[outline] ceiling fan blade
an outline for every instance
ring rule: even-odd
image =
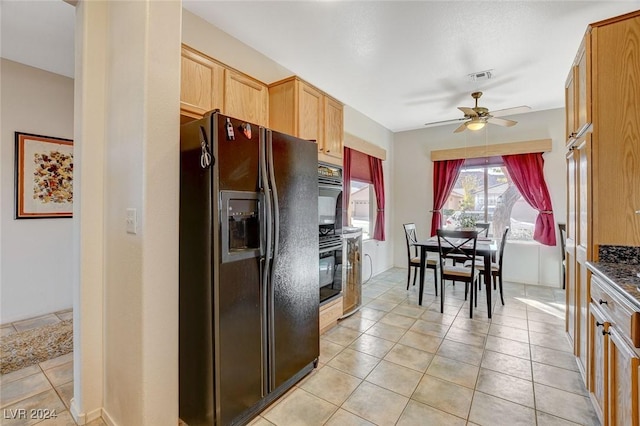
[[[472,108],[466,107],[458,107],[458,109],[462,111],[465,115],[465,116],[472,117],[476,117],[477,115],[476,111]]]
[[[489,113],[494,117],[499,117],[504,116],[513,115],[530,111],[531,107],[524,105],[522,106],[514,107],[500,110],[492,111]]]
[[[454,130],[454,133],[458,133],[463,131],[467,128],[466,127],[465,123],[462,123],[459,127]]]
[[[494,117],[492,117],[487,120],[490,123],[506,127],[511,127],[513,126],[518,123],[516,121],[500,118]]]
[[[441,121],[425,123],[425,126],[431,126],[444,124],[457,122],[465,120],[467,120],[467,118],[456,118],[458,119],[453,119]]]

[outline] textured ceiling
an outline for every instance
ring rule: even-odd
[[[588,23],[640,9],[640,1],[370,1],[200,1],[184,0],[184,7],[357,110],[391,130],[398,131],[421,128],[428,122],[460,118],[462,114],[456,106],[474,106],[470,94],[477,89],[485,92],[479,103],[493,111],[527,104],[534,111],[562,107],[564,103],[564,83],[572,61]],[[73,77],[73,7],[59,0],[11,1],[3,0],[0,9],[2,28],[2,57]],[[472,83],[467,74],[491,69],[494,79]]]

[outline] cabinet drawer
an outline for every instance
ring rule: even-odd
[[[324,305],[320,306],[319,317],[319,330],[321,334],[334,326],[343,313],[343,299],[342,295],[337,298]]]
[[[610,319],[612,325],[614,325],[626,339],[630,341],[635,347],[640,347],[640,313],[634,311],[632,307],[621,297],[616,294],[594,274],[591,281],[591,297],[595,304],[601,307],[606,316]]]

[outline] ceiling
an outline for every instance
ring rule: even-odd
[[[563,107],[565,79],[588,23],[640,9],[640,1],[394,1],[227,1],[183,0],[184,8],[208,21],[358,111],[394,132],[422,128],[428,122],[461,118],[462,114],[456,106],[474,106],[470,93],[477,90],[485,92],[479,103],[493,111],[527,104],[534,111]],[[73,76],[73,7],[59,0],[31,1],[4,1],[1,10],[2,35],[1,44],[3,57],[69,76]],[[491,69],[493,79],[473,82],[467,74]]]

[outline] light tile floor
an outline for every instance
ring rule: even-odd
[[[15,426],[32,425],[36,424],[40,426],[75,426],[76,424],[69,412],[70,401],[73,396],[73,353],[65,355],[0,376],[0,425]],[[72,317],[72,309],[62,311],[0,326],[2,336],[59,322]],[[106,426],[102,420],[97,420],[87,424],[91,426]]]
[[[469,303],[464,301],[464,285],[447,283],[445,313],[441,315],[439,298],[434,295],[433,281],[426,282],[423,306],[417,306],[417,286],[406,290],[406,269],[395,268],[371,279],[363,288],[363,308],[321,336],[319,367],[250,423],[253,426],[435,425],[599,425],[564,332],[565,291],[546,287],[505,283],[505,307],[500,304],[498,294],[493,292],[494,312],[491,321],[487,317],[485,290],[481,291],[473,319],[469,319]],[[5,412],[12,408],[49,408],[58,410],[59,416],[55,421],[33,422],[1,419],[1,425],[75,425],[67,411],[73,391],[71,354],[0,377],[0,408]],[[90,426],[104,426],[99,419]]]
[[[464,301],[464,285],[460,282],[454,287],[447,281],[445,314],[440,314],[440,299],[434,295],[433,281],[426,282],[423,306],[417,306],[418,291],[414,286],[406,291],[406,269],[396,268],[376,276],[363,287],[363,308],[321,336],[319,367],[253,421],[251,426],[337,425],[600,425],[594,411],[564,332],[565,294],[563,290],[547,287],[505,283],[505,306],[500,305],[498,293],[493,291],[494,312],[491,321],[487,317],[485,290],[481,291],[473,319],[469,319],[469,303]]]

